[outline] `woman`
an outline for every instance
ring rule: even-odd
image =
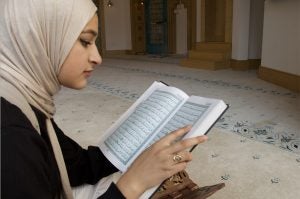
[[[105,177],[118,171],[104,156],[98,147],[89,146],[86,151],[61,131],[54,121],[55,106],[53,102],[53,96],[59,91],[61,86],[77,89],[81,89],[86,86],[87,80],[96,65],[101,64],[101,59],[95,44],[98,28],[98,20],[95,5],[89,0],[23,0],[0,0],[0,88],[1,100],[1,178],[2,198],[73,198],[72,188],[84,184],[95,184]],[[111,183],[108,189],[98,198],[138,198],[144,191],[185,168],[187,163],[191,160],[191,154],[184,150],[207,140],[205,136],[190,139],[172,144],[175,139],[189,131],[189,127],[185,127],[170,134],[155,144],[139,156],[126,173],[121,176],[116,183]],[[178,152],[182,158],[180,162],[174,162],[172,159]]]

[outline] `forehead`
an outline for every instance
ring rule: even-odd
[[[83,33],[88,31],[88,33],[90,33],[92,32],[88,30],[92,30],[97,33],[98,31],[98,16],[96,15],[94,15],[88,23],[87,23],[82,32],[83,32]]]

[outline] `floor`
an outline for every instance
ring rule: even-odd
[[[179,67],[178,62],[180,57],[134,56],[105,58],[101,66],[97,67],[89,81],[87,88],[81,91],[76,91],[64,88],[56,98],[57,109],[56,120],[69,136],[76,140],[85,147],[91,144],[96,145],[105,135],[105,130],[126,111],[135,100],[150,86],[153,81],[163,81],[184,91],[188,94],[222,99],[231,106],[224,116],[209,133],[209,141],[197,147],[193,153],[194,159],[187,170],[194,180],[201,186],[205,186],[225,181],[226,187],[210,198],[286,198],[297,198],[300,194],[300,100],[299,94],[258,79],[255,71],[234,71],[229,69],[217,71],[210,71]]]

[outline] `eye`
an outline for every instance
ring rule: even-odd
[[[87,41],[83,39],[80,39],[80,42],[82,46],[86,48],[87,47],[92,44],[90,43],[92,42]]]

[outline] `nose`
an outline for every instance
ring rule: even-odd
[[[90,55],[89,60],[93,65],[94,66],[98,65],[102,63],[102,60],[101,55],[100,55],[96,45],[93,45],[93,49],[92,47]]]

